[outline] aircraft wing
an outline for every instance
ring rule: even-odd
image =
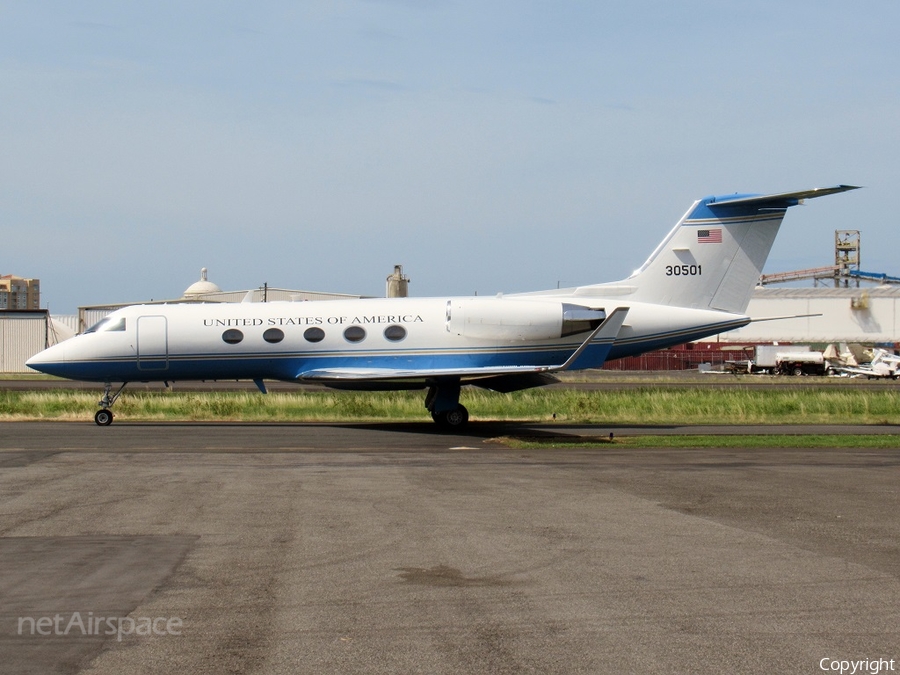
[[[302,372],[297,376],[298,381],[341,386],[355,383],[378,382],[421,381],[425,379],[448,378],[459,378],[466,381],[507,376],[545,376],[551,373],[567,370],[578,358],[589,345],[600,343],[611,349],[628,312],[628,307],[619,307],[612,312],[573,352],[563,363],[556,365],[531,365],[497,366],[466,368],[439,368],[417,369],[365,368],[345,367],[316,369]]]
[[[420,380],[424,378],[461,377],[469,379],[502,375],[515,375],[553,372],[549,366],[509,366],[505,367],[477,368],[415,369],[361,368],[333,368],[317,369],[301,373],[297,379],[307,382],[374,381],[401,380]]]
[[[366,391],[412,389],[424,388],[431,382],[442,378],[459,379],[460,384],[470,384],[495,391],[505,393],[556,383],[560,381],[547,371],[529,367],[510,367],[506,369],[497,368],[476,370],[466,369],[397,370],[372,368],[366,369],[321,369],[305,372],[297,380],[304,383],[324,385],[335,389],[358,390]]]
[[[850,375],[855,375],[864,376],[871,379],[876,379],[887,378],[896,379],[896,371],[892,371],[886,366],[882,368],[866,367],[841,366],[833,368],[838,372]]]

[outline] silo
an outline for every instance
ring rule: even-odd
[[[401,265],[395,265],[393,274],[387,277],[386,292],[386,297],[390,298],[403,297],[408,297],[408,291],[409,279],[403,274]]]

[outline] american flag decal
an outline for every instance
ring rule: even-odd
[[[716,229],[702,230],[698,230],[697,235],[697,243],[722,243],[722,231],[721,227]]]

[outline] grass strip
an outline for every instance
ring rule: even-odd
[[[848,390],[842,388],[773,390],[692,388],[662,389],[650,386],[620,391],[593,391],[562,389],[534,390],[503,394],[465,387],[461,400],[474,420],[620,425],[637,424],[900,424],[900,389]],[[299,387],[296,393],[216,392],[126,391],[113,408],[117,418],[136,420],[283,421],[418,421],[430,419],[423,406],[424,392],[336,392],[306,391]],[[97,408],[98,392],[66,390],[0,392],[0,419],[13,420],[39,419],[90,420]]]

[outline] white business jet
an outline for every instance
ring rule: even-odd
[[[473,385],[505,393],[555,382],[554,372],[601,367],[606,361],[687,342],[742,327],[752,320],[744,314],[786,210],[804,200],[856,188],[844,185],[782,194],[712,196],[696,201],[640,268],[623,281],[547,291],[487,297],[396,298],[306,302],[172,304],[131,306],[113,312],[86,332],[43,351],[26,362],[33,369],[60,377],[106,383],[95,419],[98,426],[112,423],[112,406],[128,382],[252,379],[265,394],[264,379],[320,384],[341,389],[373,390],[426,389],[425,406],[438,424],[457,429],[468,423],[468,411],[458,402],[462,385]]]

